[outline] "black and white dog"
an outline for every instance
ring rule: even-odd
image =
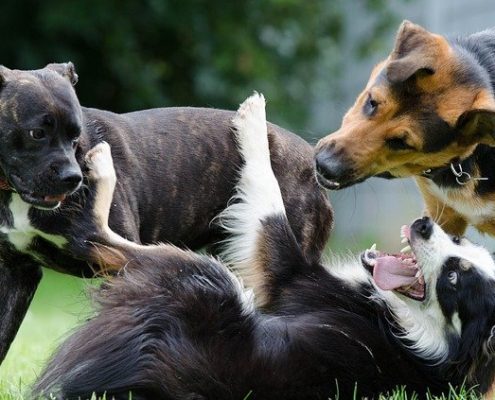
[[[114,182],[109,147],[100,144],[88,156],[92,177],[96,180],[97,198],[94,218],[98,226],[100,243],[92,254],[95,260],[112,265],[124,265],[121,275],[104,284],[97,296],[98,313],[63,344],[49,363],[35,386],[34,395],[62,399],[89,399],[93,393],[119,399],[161,399],[315,399],[372,397],[401,386],[420,395],[445,393],[463,384],[485,393],[493,380],[495,347],[495,263],[487,251],[464,240],[453,240],[428,218],[423,218],[402,229],[403,237],[410,243],[412,254],[398,256],[388,255],[371,248],[360,257],[324,266],[305,257],[288,221],[280,190],[270,165],[263,97],[255,95],[244,102],[233,121],[238,146],[244,160],[237,189],[236,200],[218,218],[230,234],[225,246],[226,260],[250,286],[246,291],[240,280],[216,259],[181,250],[170,245],[142,246],[128,242],[108,229],[107,218]]]
[[[86,168],[84,158],[87,151],[101,141],[110,143],[118,180],[110,213],[110,225],[118,234],[138,243],[166,242],[195,249],[218,240],[220,231],[211,221],[226,205],[233,193],[241,160],[230,132],[233,112],[195,108],[164,108],[121,114],[81,107],[73,88],[77,78],[73,64],[49,64],[43,69],[29,71],[13,70],[0,66],[0,363],[4,357],[21,323],[41,276],[41,266],[80,276],[92,276],[95,271],[88,261],[86,244],[74,229],[88,218],[83,211],[92,201],[93,188],[84,176]],[[295,135],[270,123],[269,136],[273,167],[279,181],[290,221],[308,256],[318,258],[324,246],[331,228],[332,214],[329,202],[314,178],[313,151],[310,145]]]

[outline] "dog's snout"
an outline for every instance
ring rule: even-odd
[[[433,231],[433,224],[432,220],[428,217],[424,217],[416,220],[411,226],[411,230],[420,235],[423,239],[427,240],[430,238]]]
[[[64,171],[60,176],[60,180],[61,180],[63,184],[67,185],[67,187],[76,189],[82,181],[82,173],[74,168]]]
[[[315,157],[315,165],[317,173],[328,181],[335,183],[340,183],[346,180],[350,174],[350,170],[339,152],[336,152],[334,147],[331,147],[318,152]]]

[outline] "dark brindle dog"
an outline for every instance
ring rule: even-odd
[[[488,251],[464,241],[454,241],[428,218],[419,219],[401,230],[414,252],[407,256],[391,256],[370,248],[361,256],[328,265],[307,258],[294,235],[270,163],[263,97],[253,96],[242,105],[234,121],[240,151],[245,162],[241,170],[236,199],[219,217],[230,233],[225,250],[231,265],[245,278],[249,276],[259,308],[255,307],[251,293],[243,290],[242,283],[214,258],[195,254],[168,245],[144,246],[128,242],[108,229],[107,220],[115,178],[108,146],[100,144],[89,154],[90,177],[96,179],[95,239],[102,243],[92,253],[96,260],[113,265],[125,265],[120,275],[105,283],[98,294],[98,312],[63,344],[46,367],[35,388],[34,397],[71,400],[92,398],[92,392],[114,399],[215,399],[219,400],[264,399],[327,399],[378,398],[380,393],[403,385],[408,394],[415,392],[425,398],[428,391],[437,396],[463,384],[484,393],[493,379],[495,368],[495,264]],[[82,227],[81,238],[89,228]]]
[[[387,59],[375,67],[365,89],[358,97],[354,105],[347,113],[339,130],[321,140],[316,148],[316,163],[321,183],[331,189],[340,189],[362,181],[372,176],[399,177],[414,176],[425,199],[428,213],[439,218],[439,222],[449,232],[460,236],[470,223],[480,231],[495,235],[495,149],[488,146],[495,146],[495,30],[490,30],[463,37],[449,39],[429,32],[419,26],[406,21],[399,29],[394,49]]]
[[[186,108],[155,109],[120,115],[81,107],[72,86],[78,80],[73,65],[69,64],[51,64],[41,70],[27,71],[0,69],[0,224],[1,237],[0,268],[0,362],[4,357],[23,318],[41,276],[41,265],[78,276],[92,276],[94,271],[87,261],[87,243],[81,240],[73,230],[74,222],[81,224],[87,217],[82,210],[92,199],[92,187],[84,178],[84,154],[92,147],[103,140],[111,144],[118,180],[110,214],[110,226],[121,235],[135,242],[148,243],[164,241],[197,249],[219,238],[219,229],[209,223],[226,205],[233,192],[240,158],[230,134],[230,123],[233,113],[219,110]],[[298,137],[274,125],[269,126],[273,166],[279,180],[290,219],[309,259],[317,259],[328,237],[332,218],[330,205],[314,179],[311,147]]]

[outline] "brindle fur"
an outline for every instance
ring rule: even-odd
[[[4,67],[0,68],[0,165],[3,176],[15,186],[10,177],[14,173],[22,176],[22,182],[49,193],[57,177],[51,175],[53,169],[48,164],[47,173],[40,173],[44,159],[64,150],[64,166],[84,170],[84,154],[102,139],[111,145],[118,181],[110,214],[110,227],[125,238],[140,243],[166,242],[195,249],[208,245],[221,238],[220,231],[211,221],[226,205],[232,195],[241,161],[230,132],[233,112],[211,109],[189,108],[164,108],[121,114],[81,107],[72,86],[77,80],[73,64],[52,64],[43,69],[32,71],[11,70]],[[9,242],[7,235],[0,234],[0,316],[0,362],[4,358],[22,320],[41,276],[41,265],[66,273],[86,277],[95,275],[94,267],[88,261],[88,243],[79,239],[78,230],[87,217],[84,211],[92,202],[92,184],[85,178],[83,187],[68,197],[57,210],[47,211],[31,207],[29,214],[31,225],[43,232],[62,236],[69,241],[63,250],[38,235],[22,253]],[[269,130],[273,168],[279,180],[289,219],[309,259],[317,259],[326,243],[332,223],[332,211],[326,196],[318,186],[313,173],[313,150],[307,143],[295,135],[270,123]],[[46,114],[55,120],[53,137],[61,142],[42,152],[28,148],[23,135],[26,127],[38,118],[44,118]],[[8,207],[13,193],[0,190],[0,226],[11,227],[14,219]],[[75,138],[80,134],[75,156],[70,146],[71,135]]]
[[[319,142],[316,149],[316,160],[321,182],[336,190],[357,183],[373,176],[380,176],[389,178],[415,176],[426,203],[427,213],[436,218],[449,233],[462,234],[470,223],[485,233],[495,234],[495,208],[487,213],[495,199],[495,151],[491,146],[495,146],[495,30],[488,30],[464,37],[448,38],[432,33],[406,20],[399,29],[394,48],[390,55],[373,69],[368,84],[344,118],[340,129]],[[472,180],[463,186],[459,185],[449,167],[452,162],[458,164],[474,178],[485,177],[489,180]]]

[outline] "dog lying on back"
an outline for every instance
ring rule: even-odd
[[[464,384],[484,393],[493,380],[495,347],[495,264],[487,251],[464,240],[452,239],[427,217],[416,220],[410,227],[403,227],[402,234],[410,243],[413,253],[399,256],[389,255],[372,248],[348,262],[323,265],[305,257],[288,221],[278,185],[270,165],[263,97],[255,95],[243,103],[233,121],[237,143],[244,162],[237,187],[236,200],[218,218],[230,235],[225,244],[224,257],[243,279],[249,281],[253,293],[244,289],[240,280],[216,259],[181,250],[170,245],[142,246],[127,241],[110,230],[107,223],[115,179],[109,148],[105,145],[98,145],[88,156],[90,178],[95,181],[96,195],[94,218],[100,244],[96,244],[91,256],[100,264],[124,267],[119,275],[103,285],[97,295],[97,314],[63,344],[46,367],[34,389],[34,395],[60,399],[89,399],[93,392],[117,399],[153,399],[314,399],[371,397],[404,385],[409,392],[440,394]]]
[[[429,32],[406,20],[399,29],[394,48],[389,57],[374,68],[368,83],[344,118],[340,129],[320,141],[316,149],[316,162],[320,183],[330,189],[340,189],[360,182],[372,176],[380,176],[389,178],[414,176],[425,200],[428,215],[436,217],[444,229],[451,234],[462,235],[469,223],[481,231],[495,236],[495,148],[495,95],[495,30],[488,30],[468,36],[449,39]]]

